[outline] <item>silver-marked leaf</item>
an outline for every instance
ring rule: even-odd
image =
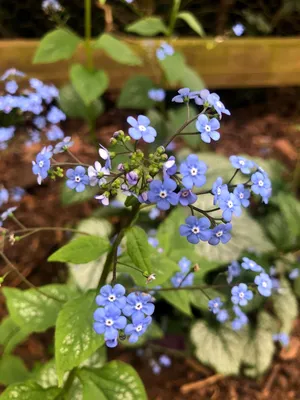
[[[155,36],[160,33],[167,33],[167,28],[162,19],[158,17],[147,17],[139,20],[131,24],[126,27],[126,31],[131,33],[135,33],[139,35],[146,36]]]
[[[280,287],[281,289],[279,293],[276,293],[272,296],[274,311],[280,322],[280,332],[284,332],[289,334],[292,328],[292,325],[298,314],[298,305],[297,300],[294,294],[288,281],[281,278],[280,283]]]
[[[25,381],[30,378],[30,374],[25,365],[22,359],[16,356],[12,355],[3,355],[0,360],[0,384],[7,386],[14,383],[21,382]]]
[[[83,264],[97,259],[108,251],[110,246],[108,239],[98,236],[88,235],[84,236],[84,235],[74,239],[51,255],[48,259],[48,261],[54,261],[67,262],[79,264]]]
[[[18,383],[10,385],[0,396],[0,400],[15,400],[13,399],[20,400],[56,400],[57,396],[59,395],[60,389],[55,387],[47,389],[43,389],[40,385],[32,381],[28,381],[23,383]]]
[[[99,399],[104,400],[118,400],[122,399],[131,400],[147,400],[147,396],[143,384],[135,370],[129,365],[119,361],[112,361],[99,370],[93,370],[85,368],[78,371],[78,375],[83,387],[83,400]]]
[[[10,316],[14,322],[22,328],[24,327],[27,332],[38,332],[42,332],[55,325],[56,319],[59,312],[63,306],[63,304],[76,295],[75,291],[66,285],[54,284],[44,286],[40,287],[40,292],[35,289],[22,290],[7,287],[3,288],[3,292],[6,298]],[[48,295],[52,297],[44,296]]]
[[[55,350],[56,368],[58,377],[59,385],[61,385],[65,373],[78,366],[87,359],[100,347],[104,344],[104,340],[103,335],[97,335],[93,329],[93,313],[96,308],[95,298],[96,296],[96,291],[89,291],[83,295],[65,304],[58,317],[56,326],[55,337]]]

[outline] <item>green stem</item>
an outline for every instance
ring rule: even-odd
[[[69,392],[73,384],[74,380],[76,376],[76,369],[72,369],[74,370],[71,370],[68,376],[67,380],[66,380],[61,393],[60,396],[61,397],[62,395],[62,398],[67,399],[68,397]]]
[[[178,13],[181,4],[181,0],[174,0],[169,22],[169,24],[167,36],[169,37],[173,34],[175,26]]]
[[[92,27],[91,16],[91,0],[84,0],[85,14],[85,39],[86,59],[86,65],[89,70],[93,70],[93,58],[91,42],[91,31]]]

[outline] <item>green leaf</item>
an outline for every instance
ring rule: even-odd
[[[103,335],[97,335],[93,329],[93,313],[96,307],[95,299],[96,295],[96,291],[89,291],[83,295],[66,303],[58,316],[55,334],[55,351],[56,367],[59,383],[61,386],[65,372],[69,371],[78,366],[89,357],[100,347],[104,344],[104,339]]]
[[[136,371],[129,365],[119,361],[112,361],[97,371],[85,368],[78,371],[78,375],[83,387],[83,400],[99,399],[104,400],[117,400],[121,399],[134,400],[147,400],[147,396],[143,384]]]
[[[273,325],[273,321],[272,317],[263,311],[258,315],[258,319],[256,329],[249,332],[249,337],[246,343],[244,352],[242,360],[242,363],[245,364],[244,373],[248,376],[253,378],[263,374],[268,369],[271,364],[272,360],[275,350],[275,346],[273,341],[272,332],[271,326]]]
[[[200,362],[213,368],[219,373],[226,375],[238,375],[241,361],[244,351],[244,347],[248,336],[242,331],[237,332],[233,331],[230,325],[224,324],[220,325],[216,328],[210,327],[206,321],[197,321],[191,330],[191,339],[195,347],[195,355],[199,360]]]
[[[4,348],[4,354],[9,354],[17,345],[25,340],[29,335],[31,333],[30,326],[27,325],[27,330],[25,326],[20,327],[20,326],[16,324],[10,316],[9,316],[2,320],[0,327],[0,343]]]
[[[148,97],[148,91],[154,87],[153,81],[149,78],[141,75],[137,75],[132,77],[127,80],[122,88],[120,96],[118,100],[118,108],[125,108],[144,109],[148,109],[153,106],[155,102]]]
[[[99,192],[99,187],[93,187],[89,186],[82,192],[77,192],[68,188],[65,183],[62,185],[61,192],[61,200],[63,205],[66,206],[68,205],[81,203],[94,198],[96,194],[100,193]]]
[[[185,70],[185,61],[184,57],[182,53],[177,52],[170,56],[169,56],[162,60],[158,60],[161,67],[164,72],[168,82],[172,85],[173,85],[179,82],[183,79]]]
[[[75,291],[66,285],[61,284],[50,284],[39,288],[42,292],[35,289],[22,290],[7,287],[3,288],[3,292],[6,298],[8,308],[10,316],[17,325],[31,332],[42,332],[55,325],[58,314],[64,303],[74,296]],[[40,292],[53,297],[47,297]],[[58,299],[59,301],[55,300],[54,298]]]
[[[59,395],[60,389],[54,387],[48,389],[44,389],[36,383],[32,381],[26,381],[28,382],[14,384],[9,386],[0,396],[0,400],[11,400],[15,399],[26,400],[56,400],[57,396]]]
[[[136,226],[129,229],[126,234],[127,242],[127,250],[128,254],[135,266],[143,272],[147,272],[150,275],[152,271],[152,267],[150,259],[150,254],[152,250],[148,242],[148,237],[145,231]]]
[[[285,218],[281,212],[273,212],[266,216],[266,217],[263,221],[269,236],[277,248],[281,250],[288,249],[296,247],[297,243],[297,236],[293,235],[291,231],[288,227]]]
[[[162,19],[158,17],[147,17],[139,20],[131,24],[126,27],[126,31],[131,33],[135,33],[142,36],[155,36],[159,34],[159,33],[163,33],[166,34],[167,32],[167,28]]]
[[[300,223],[299,225],[300,217],[300,202],[293,195],[285,193],[279,193],[276,199],[276,203],[277,203],[289,229],[292,234],[300,240]]]
[[[182,19],[183,20],[188,24],[191,29],[195,31],[198,35],[202,37],[205,36],[205,33],[201,24],[194,15],[190,12],[179,12],[177,16],[178,19]]]
[[[98,38],[94,44],[95,48],[102,49],[115,61],[122,64],[133,65],[141,65],[143,62],[141,58],[131,49],[129,45],[110,34],[104,33]]]
[[[293,323],[296,318],[298,314],[298,306],[296,297],[293,293],[289,283],[287,280],[281,279],[280,282],[280,287],[281,289],[279,293],[277,293],[272,296],[274,311],[280,321],[280,332],[284,332],[289,334],[292,328]]]
[[[81,40],[77,35],[72,32],[68,30],[59,28],[46,34],[41,40],[38,48],[35,54],[34,58],[33,63],[52,63],[61,60],[66,60],[71,58]]]
[[[194,91],[198,91],[205,88],[205,84],[204,82],[194,69],[193,69],[187,65],[185,65],[184,69],[184,73],[181,79],[182,86],[190,88]],[[191,132],[191,128],[189,126],[189,128]]]
[[[189,291],[187,290],[172,290],[168,291],[160,291],[159,293],[162,298],[180,311],[189,316],[192,316],[191,308],[190,306],[190,302]],[[168,284],[164,285],[163,284],[163,288],[172,287]]]
[[[88,70],[87,68],[80,64],[73,64],[70,73],[71,81],[75,89],[86,105],[90,104],[104,93],[108,86],[108,77],[106,73],[102,70],[92,71]]]
[[[64,86],[60,89],[59,102],[60,107],[67,116],[71,118],[81,118],[89,122],[92,122],[96,120],[96,118],[102,114],[104,110],[104,105],[101,99],[98,99],[94,101],[87,107],[71,84],[69,84]],[[79,193],[73,190],[68,189],[71,192],[77,194],[85,193],[86,191]]]
[[[0,384],[7,386],[14,383],[23,381],[29,378],[30,374],[25,365],[23,361],[19,358],[13,355],[3,355],[0,360]]]
[[[89,235],[87,236],[81,236],[74,239],[51,255],[48,259],[48,261],[71,262],[69,263],[83,264],[97,259],[108,251],[110,246],[108,239],[97,236]]]

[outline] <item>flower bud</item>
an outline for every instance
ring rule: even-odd
[[[136,185],[138,181],[139,177],[137,172],[135,171],[130,171],[130,172],[126,174],[126,179],[129,185]]]
[[[164,146],[159,146],[156,151],[158,154],[162,154],[165,153],[165,149]]]
[[[196,263],[193,267],[193,271],[196,272],[198,272],[200,269],[199,265],[197,264]]]
[[[117,143],[117,139],[113,138],[111,138],[110,141],[111,145],[116,145]]]

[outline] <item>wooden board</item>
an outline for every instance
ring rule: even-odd
[[[230,39],[219,42],[213,39],[182,38],[177,40],[172,40],[171,44],[178,50],[184,53],[188,62],[202,77],[206,83],[207,87],[226,88],[261,87],[268,86],[300,86],[300,38],[246,38]],[[52,64],[32,64],[33,55],[38,45],[38,41],[32,40],[13,40],[9,41],[0,41],[0,74],[8,68],[15,67],[34,77],[51,82],[59,86],[68,81],[68,72],[71,61],[65,61]],[[130,76],[138,74],[145,74],[151,77],[158,83],[160,79],[160,70],[156,62],[155,51],[161,41],[160,39],[129,39],[125,39],[145,60],[144,65],[140,67],[131,67],[119,64],[113,61],[100,50],[96,50],[95,61],[98,68],[102,67],[110,75],[110,88],[119,90]],[[73,60],[84,61],[84,50],[80,47]]]

